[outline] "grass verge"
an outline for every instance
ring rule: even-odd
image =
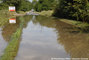
[[[8,16],[9,18],[8,14],[9,14],[6,10],[2,11],[4,10],[0,10],[0,27],[2,27],[8,20]]]
[[[77,21],[65,19],[61,19],[59,20],[72,25],[79,28],[84,31],[88,31],[89,29],[89,23],[85,22]]]
[[[37,13],[44,16],[48,16],[48,17],[52,16],[53,12],[53,10],[49,10],[47,11],[35,12]]]

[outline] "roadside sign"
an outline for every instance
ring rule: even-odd
[[[9,18],[9,23],[16,23],[16,18],[11,18],[10,20]]]
[[[15,11],[15,6],[9,6],[9,11]]]

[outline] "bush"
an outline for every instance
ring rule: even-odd
[[[88,15],[88,10],[89,4],[88,0],[59,0],[59,3],[54,12],[53,16],[64,18],[72,19],[76,20],[85,21],[89,20],[87,19]]]
[[[8,9],[9,6],[5,3],[1,3],[0,6],[0,10]]]

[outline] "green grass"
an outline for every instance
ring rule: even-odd
[[[18,14],[25,14],[27,12],[21,11],[17,11]]]
[[[20,38],[22,31],[23,26],[23,22],[21,22],[20,26],[14,34],[13,34],[9,43],[5,50],[4,54],[3,55],[0,59],[1,60],[14,60],[15,56],[16,57],[18,50],[20,42]],[[22,21],[23,21],[23,20],[22,19]]]
[[[49,16],[47,17],[52,16],[53,12],[53,10],[48,10],[48,11],[36,12],[37,13],[44,16]]]
[[[7,10],[0,10],[0,16],[4,17],[2,16],[7,17],[8,17],[12,14]]]
[[[6,24],[7,21],[8,23],[8,17],[10,17],[11,16],[9,12],[7,11],[9,10],[0,10],[0,27],[1,27],[5,24]]]
[[[7,18],[3,17],[0,16],[0,27],[4,26],[8,20]]]
[[[59,20],[72,25],[79,28],[84,31],[88,31],[89,29],[89,23],[85,22],[84,22],[73,20],[63,19],[61,19]]]
[[[5,13],[2,9],[0,12],[0,26],[3,26],[8,20],[6,16],[6,10]]]
[[[6,23],[7,21],[8,23],[9,18],[15,17],[17,17],[13,15],[17,13],[13,12],[9,12],[8,10],[0,10],[0,27],[4,26]]]
[[[89,26],[89,24],[84,22],[72,20],[64,19],[60,19],[60,20],[69,24],[75,25],[75,26],[83,28],[81,27],[84,27]]]

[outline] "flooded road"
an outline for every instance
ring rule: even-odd
[[[22,40],[20,44],[20,46],[18,54],[16,58],[16,60],[49,60],[54,57],[57,58],[65,57],[69,57],[69,56],[65,51],[62,45],[58,44],[57,40],[57,36],[56,32],[54,28],[48,28],[50,27],[40,25],[40,23],[38,22],[33,22],[37,20],[34,18],[36,16],[33,16],[33,20],[32,18],[31,20],[27,25],[27,27],[23,29]],[[49,21],[48,23],[49,23],[53,21]],[[47,24],[47,26],[48,25],[50,24]],[[43,23],[45,24],[47,23]]]
[[[1,37],[0,39],[4,41],[0,41],[1,46],[0,48],[2,51],[0,51],[0,55],[1,54],[3,50],[5,48],[3,46],[6,46],[5,44],[6,44],[8,44],[4,42],[6,41],[9,42],[10,38],[11,35],[15,32],[18,27],[19,29],[19,24],[21,20],[24,20],[24,23],[20,39],[20,43],[18,48],[17,57],[16,55],[15,60],[51,60],[51,58],[89,58],[89,33],[82,32],[82,31],[75,27],[66,23],[60,21],[60,19],[53,18],[41,16],[24,16],[22,17],[18,17],[17,16],[16,21],[17,19],[16,24],[10,24],[10,23],[4,26],[5,27],[1,30],[4,32],[0,32],[0,37]],[[4,44],[4,45],[2,44],[5,43]],[[2,47],[4,48],[2,48],[1,47]]]
[[[21,39],[19,50],[16,58],[14,59],[17,60],[51,60],[51,58],[87,58],[89,57],[88,53],[89,55],[89,40],[88,36],[89,34],[85,33],[79,33],[81,32],[77,29],[76,29],[71,25],[65,23],[58,20],[46,17],[40,16],[34,16],[31,18],[29,18],[29,22],[28,22],[26,27],[23,30],[22,37],[22,41]]]
[[[5,47],[6,49],[7,43],[2,36],[2,28],[0,28],[0,56],[2,56],[4,52]]]

